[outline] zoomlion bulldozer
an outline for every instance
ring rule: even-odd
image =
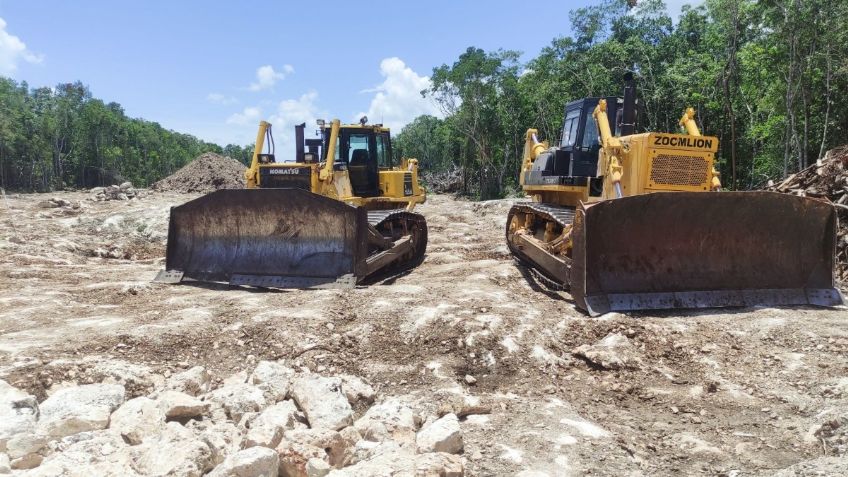
[[[415,205],[424,202],[426,195],[418,180],[417,159],[401,159],[398,165],[393,164],[390,131],[381,125],[369,125],[363,117],[359,124],[317,121],[320,138],[304,139],[305,124],[295,126],[296,156],[293,162],[278,162],[275,156],[271,123],[260,122],[251,164],[245,173],[247,189],[216,191],[171,209],[166,254],[166,269],[157,276],[157,282],[177,283],[187,279],[250,286],[280,288],[347,288],[390,273],[399,273],[423,261],[427,240],[427,225],[423,216],[412,211]]]
[[[844,301],[833,280],[837,218],[835,208],[825,201],[770,192],[724,192],[714,165],[719,139],[701,135],[690,107],[679,121],[687,134],[635,133],[637,112],[633,74],[626,74],[624,97],[587,98],[567,103],[561,140],[556,148],[538,140],[536,129],[527,130],[520,184],[533,202],[516,204],[509,212],[505,236],[513,256],[531,268],[544,286],[569,290],[577,306],[591,315],[627,310],[772,305],[807,305],[836,306]]]

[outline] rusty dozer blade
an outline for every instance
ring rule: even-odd
[[[216,191],[171,209],[167,247],[166,270],[159,280],[171,283],[187,278],[200,281],[223,282],[230,284],[285,288],[353,287],[364,275],[367,244],[359,238],[367,236],[367,211],[299,189],[244,189]]]
[[[837,219],[834,207],[824,201],[770,192],[728,192],[708,193],[668,192],[614,199],[580,206],[575,221],[571,290],[577,305],[594,315],[611,311],[732,306],[803,305],[835,306],[844,303],[841,294],[834,286],[833,274]]]

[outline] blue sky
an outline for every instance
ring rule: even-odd
[[[29,82],[34,87],[79,80],[89,85],[95,97],[120,103],[128,115],[158,122],[164,126],[222,144],[252,142],[259,119],[270,119],[284,148],[290,145],[290,127],[296,123],[334,117],[353,122],[364,113],[397,129],[421,113],[439,114],[435,106],[417,93],[426,87],[433,67],[454,61],[469,45],[491,50],[502,48],[522,51],[529,59],[557,36],[569,34],[567,11],[592,2],[541,0],[532,3],[536,16],[529,13],[531,3],[499,0],[479,1],[375,2],[325,1],[321,3],[184,1],[120,1],[0,0],[0,74]],[[675,18],[685,0],[671,0],[669,10]]]

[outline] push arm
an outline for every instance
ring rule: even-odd
[[[264,147],[264,142],[267,130],[270,124],[265,121],[260,121],[255,144],[254,151],[251,162],[250,167],[246,170],[244,174],[247,184],[247,188],[255,188],[258,186],[259,156],[261,154]]]

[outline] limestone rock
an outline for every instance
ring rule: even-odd
[[[61,389],[45,400],[40,406],[41,417],[38,424],[38,428],[41,433],[54,437],[62,437],[85,431],[104,429],[108,426],[110,414],[124,402],[125,396],[125,390],[123,386],[115,384],[92,384]]]
[[[16,470],[25,470],[32,469],[37,467],[41,464],[43,460],[43,456],[39,455],[40,454],[30,453],[16,459],[12,459],[10,463],[11,469]]]
[[[415,462],[416,466],[415,475],[422,477],[464,477],[464,468],[461,457],[457,455],[446,453],[438,452],[436,453],[427,453],[418,455]]]
[[[5,453],[0,453],[0,475],[11,474],[11,470],[9,458]]]
[[[373,406],[359,419],[355,422],[354,426],[364,439],[377,442],[388,440],[394,440],[405,443],[415,443],[415,419],[413,411],[408,405],[396,398],[391,398],[383,402]]]
[[[39,407],[36,398],[10,385],[4,381],[0,379],[0,452],[5,450],[8,439],[17,434],[30,432],[34,430],[39,413]]]
[[[263,447],[254,447],[242,450],[228,457],[209,474],[209,477],[277,477],[279,468],[279,457],[276,451]]]
[[[195,367],[173,375],[165,382],[165,388],[185,393],[195,397],[209,392],[211,384],[211,377],[204,367],[196,366]]]
[[[154,389],[163,385],[165,379],[161,375],[154,373],[150,367],[121,360],[106,360],[91,358],[83,360],[83,363],[94,362],[87,374],[87,376],[96,382],[107,384],[119,384],[123,386],[131,397],[146,394]],[[123,254],[119,256],[114,258],[123,258]]]
[[[317,429],[339,430],[353,423],[353,411],[347,399],[341,392],[341,378],[327,378],[312,374],[306,374],[295,379],[292,386],[291,395],[305,414],[311,427]]]
[[[292,379],[295,374],[295,370],[273,361],[260,361],[249,378],[249,382],[260,388],[269,402],[277,402],[286,399],[289,395]]]
[[[321,459],[316,458],[312,458],[307,461],[306,472],[309,477],[323,477],[327,475],[332,469],[330,465],[325,461]]]
[[[187,394],[177,391],[167,390],[160,393],[157,398],[158,404],[167,418],[175,419],[200,417],[209,411],[209,403],[205,403]]]
[[[279,456],[279,475],[289,477],[308,477],[307,468],[307,464],[309,460],[315,458],[323,460],[327,458],[326,452],[322,448],[307,444],[295,442],[284,439],[276,449]]]
[[[209,400],[219,404],[225,409],[228,416],[235,422],[239,422],[245,413],[261,411],[265,407],[266,403],[262,390],[255,386],[243,383],[228,384],[207,394]]]
[[[129,400],[111,414],[109,429],[121,436],[130,445],[140,444],[144,439],[160,434],[165,426],[165,413],[156,402],[146,397],[140,397]]]
[[[342,437],[340,432],[327,429],[299,429],[285,432],[285,440],[291,443],[314,447],[325,450],[327,462],[334,467],[341,467],[343,464],[348,453],[348,450],[351,445],[349,441]]]
[[[416,438],[418,453],[443,452],[454,454],[462,453],[463,448],[463,438],[458,418],[455,414],[448,414],[425,426],[418,432]]]
[[[139,473],[134,469],[128,446],[123,441],[119,435],[106,431],[82,432],[81,433],[61,439],[55,452],[46,457],[42,462],[40,466],[26,473],[27,477],[46,477],[65,476],[69,477],[110,476],[140,477]]]
[[[333,470],[326,476],[331,477],[389,476],[415,476],[416,462],[416,456],[410,446],[401,446],[394,442],[388,441],[376,445],[371,451],[371,455],[366,459],[360,461],[353,465],[340,469]]]
[[[206,443],[212,452],[212,465],[218,465],[224,461],[227,456],[236,452],[241,448],[243,439],[242,432],[237,426],[230,422],[225,421],[221,422],[210,422],[206,420],[194,420],[189,422],[187,426],[198,438]]]
[[[585,344],[576,348],[571,352],[576,356],[581,357],[596,365],[606,369],[613,369],[636,368],[641,364],[637,349],[627,337],[620,333],[610,333],[603,339],[591,345]]]
[[[370,385],[360,378],[352,375],[341,375],[340,377],[342,381],[342,390],[351,405],[355,406],[360,403],[369,404],[373,403],[375,398],[375,391]]]
[[[28,433],[21,433],[11,438],[7,443],[7,453],[10,459],[15,460],[26,456],[30,454],[35,454],[42,450],[47,444],[47,440],[46,436]]]
[[[268,407],[252,419],[248,421],[248,429],[243,444],[245,448],[256,446],[267,447],[273,449],[279,444],[286,430],[294,429],[297,422],[296,416],[298,411],[293,401],[286,400]]]
[[[162,475],[192,477],[200,477],[212,468],[212,451],[206,443],[195,436],[192,432],[176,422],[169,422],[162,433],[154,438],[148,439],[141,444],[131,448],[134,467],[138,472],[144,475]]]

